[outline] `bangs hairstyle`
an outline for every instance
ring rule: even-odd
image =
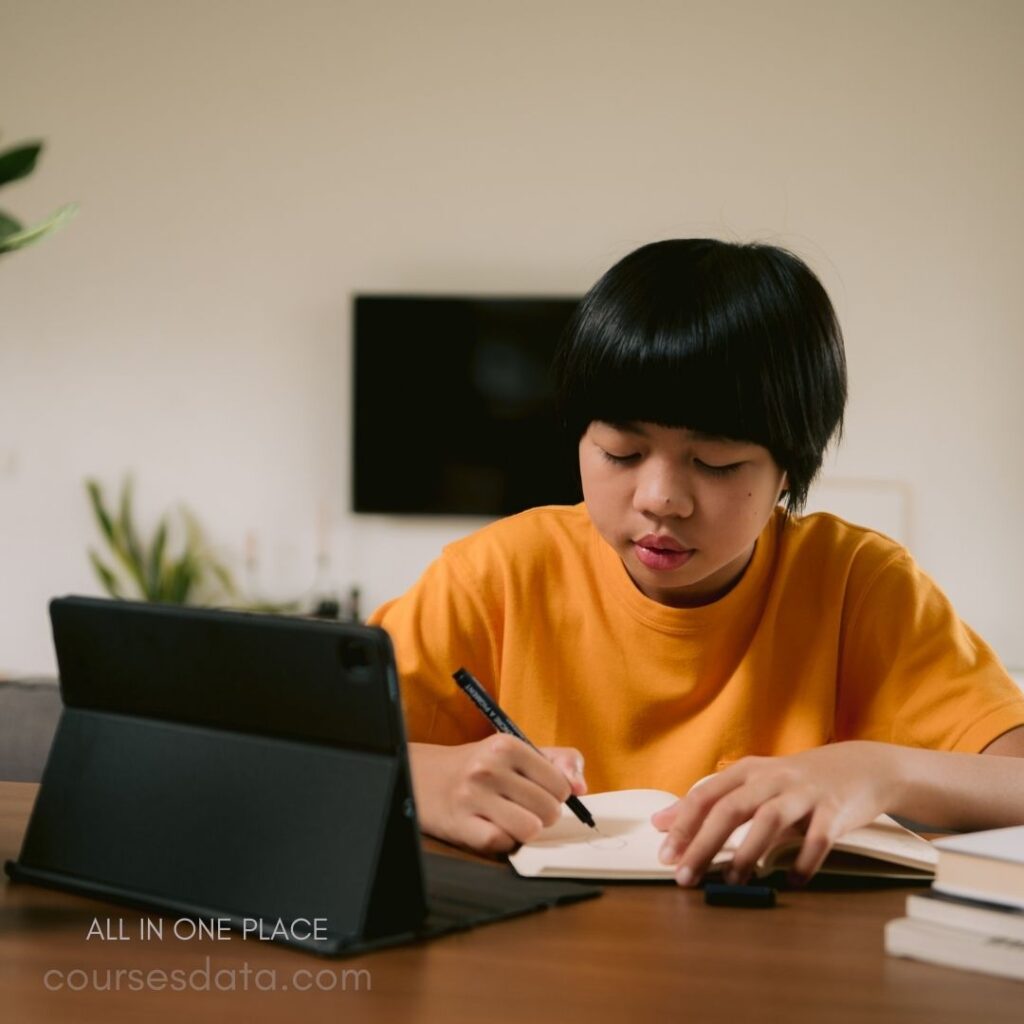
[[[840,438],[847,393],[846,364],[841,332],[831,303],[821,283],[803,261],[784,249],[762,244],[742,245],[707,239],[657,241],[634,251],[608,270],[581,301],[558,348],[554,368],[561,418],[576,443],[594,420],[620,425],[644,421],[765,446],[788,476],[787,513],[800,512],[833,434]]]

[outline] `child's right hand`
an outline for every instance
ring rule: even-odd
[[[515,737],[497,733],[481,741],[455,746],[409,743],[409,756],[418,815],[422,830],[435,837],[489,855],[508,852],[537,835],[541,828],[559,820],[561,806],[571,794],[580,795],[586,792],[582,755],[573,748],[544,748],[540,753]]]

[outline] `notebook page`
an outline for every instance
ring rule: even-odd
[[[582,800],[595,819],[596,830],[584,825],[563,805],[560,821],[539,833],[538,837],[509,857],[515,871],[524,876],[571,874],[578,877],[672,878],[674,870],[671,866],[659,864],[657,853],[665,836],[650,823],[651,815],[674,803],[676,796],[659,790],[624,790],[585,796]]]

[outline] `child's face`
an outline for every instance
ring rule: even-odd
[[[580,441],[579,454],[584,497],[588,512],[599,533],[619,555],[634,583],[645,595],[663,604],[682,607],[709,603],[724,595],[742,574],[752,554],[755,543],[786,486],[786,476],[765,447],[752,443],[708,438],[684,429],[639,422],[619,427],[594,420]]]

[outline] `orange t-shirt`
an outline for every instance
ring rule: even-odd
[[[396,651],[409,740],[446,744],[469,742],[492,734],[492,727],[451,678],[461,665],[477,676],[536,745],[575,746],[584,754],[590,791],[643,787],[685,792],[694,781],[748,754],[783,755],[845,739],[869,739],[917,747],[975,752],[1009,729],[1024,724],[1024,696],[987,644],[960,620],[942,591],[895,541],[822,512],[789,520],[776,508],[741,579],[723,598],[699,608],[674,608],[657,603],[637,590],[616,552],[599,536],[583,505],[541,507],[504,519],[450,545],[405,595],[379,607],[369,621],[388,630]]]

